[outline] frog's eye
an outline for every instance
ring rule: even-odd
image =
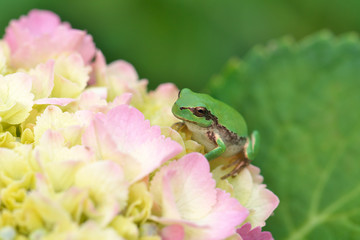
[[[193,112],[195,116],[200,117],[201,117],[205,116],[207,112],[206,108],[202,107],[198,107],[194,108]]]

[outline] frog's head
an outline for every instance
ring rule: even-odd
[[[174,116],[186,122],[191,122],[199,126],[204,127],[209,127],[214,123],[214,118],[210,112],[207,107],[207,103],[211,97],[205,94],[196,93],[190,90],[191,89],[183,88],[179,93],[177,101],[174,104],[172,108],[172,112]]]

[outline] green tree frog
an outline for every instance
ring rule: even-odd
[[[235,176],[254,159],[258,151],[259,145],[259,133],[255,130],[249,138],[248,133],[247,126],[241,114],[231,107],[221,101],[217,100],[206,94],[196,93],[186,88],[180,91],[177,99],[172,108],[172,112],[174,116],[183,121],[183,122],[192,134],[192,139],[204,145],[206,153],[205,156],[209,161],[220,156],[229,157],[236,155],[240,156],[223,168],[234,166],[232,171],[222,177],[224,179],[230,176]]]

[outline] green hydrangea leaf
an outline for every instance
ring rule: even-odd
[[[253,163],[261,168],[267,185],[280,199],[280,204],[264,229],[272,232],[275,239],[328,239],[359,239],[360,233],[360,112],[359,108],[360,98],[360,40],[354,33],[336,37],[328,32],[321,32],[298,42],[285,38],[272,42],[266,47],[256,47],[241,60],[232,59],[222,73],[210,82],[208,90],[213,96],[237,108],[247,121],[250,130],[259,129],[262,139],[259,154]]]

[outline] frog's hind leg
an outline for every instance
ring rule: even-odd
[[[235,166],[231,172],[221,177],[221,179],[225,179],[231,176],[234,177],[250,164],[251,160],[253,160],[257,154],[259,149],[260,140],[260,136],[258,132],[254,131],[249,139],[247,137],[247,141],[243,149],[240,154],[236,156],[236,159],[232,161],[227,165],[222,168],[226,169],[230,167]]]
[[[222,169],[226,169],[232,166],[235,166],[229,173],[221,177],[222,181],[223,180],[231,176],[234,177],[239,173],[246,167],[250,164],[250,160],[249,159],[244,157],[244,155],[241,156],[243,157],[239,157],[235,160],[231,162],[227,165],[222,168]]]

